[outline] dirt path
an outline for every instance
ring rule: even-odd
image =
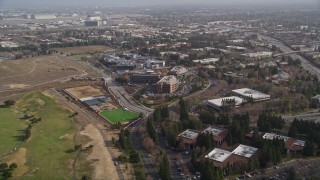
[[[94,145],[94,146],[91,153],[87,158],[88,160],[95,161],[93,164],[94,168],[94,173],[93,171],[92,179],[99,180],[103,180],[107,179],[112,180],[119,180],[115,165],[114,164],[111,156],[100,133],[99,132],[93,125],[90,124],[85,127],[85,131],[82,131],[81,134],[86,135],[92,139],[93,140],[86,145],[84,146],[89,146],[90,144]]]

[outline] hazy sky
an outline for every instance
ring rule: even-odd
[[[71,6],[127,6],[125,5],[131,6],[135,6],[135,5],[139,6],[144,5],[149,6],[162,4],[165,5],[190,4],[201,4],[224,5],[228,5],[236,7],[239,5],[259,5],[263,6],[268,5],[277,5],[277,4],[281,5],[286,4],[290,5],[294,4],[319,5],[320,0],[0,0],[0,8],[5,7],[15,7],[19,8],[28,7],[26,8],[35,7],[41,7],[60,6],[58,7],[66,6],[70,7]]]

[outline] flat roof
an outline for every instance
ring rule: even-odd
[[[232,151],[232,153],[243,157],[249,158],[256,153],[258,149],[253,147],[240,144],[236,149]]]
[[[305,141],[299,140],[294,140],[296,141],[292,144],[303,147],[305,146]]]
[[[211,126],[209,127],[202,132],[205,133],[209,133],[213,135],[213,136],[217,136],[225,130],[221,128],[218,128]]]
[[[194,139],[198,137],[199,132],[195,130],[188,129],[178,135],[180,137],[182,137],[188,139]]]
[[[176,66],[172,69],[171,70],[172,72],[176,72],[178,74],[183,74],[187,72],[188,70],[188,69],[182,66]]]
[[[236,96],[231,96],[229,97],[225,97],[216,99],[208,100],[208,105],[218,107],[218,108],[222,107],[222,102],[223,100],[227,100],[234,99],[236,104],[235,105],[237,106],[241,105],[244,101],[244,99]]]
[[[239,89],[236,89],[231,91],[241,96],[248,97],[248,98],[250,97],[254,99],[254,100],[269,99],[270,97],[270,95],[251,89],[247,88],[243,88]]]
[[[232,153],[228,151],[217,148],[215,148],[215,149],[211,151],[208,155],[205,156],[205,158],[209,158],[208,159],[220,162],[224,162],[228,157],[232,155]]]
[[[273,133],[267,133],[263,136],[263,140],[264,139],[272,140],[276,138],[284,140],[286,142],[289,138],[290,137],[280,135]]]
[[[179,82],[177,78],[175,76],[171,75],[169,76],[164,76],[158,83],[174,84],[178,83]]]

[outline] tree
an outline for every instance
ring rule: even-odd
[[[288,132],[288,136],[291,137],[296,138],[297,136],[297,129],[295,125],[291,125]]]
[[[186,103],[182,97],[181,97],[179,102],[180,108],[180,120],[183,121],[188,121],[189,119],[189,111]]]
[[[163,151],[162,156],[162,161],[160,162],[159,177],[163,180],[171,180],[170,167],[169,161],[166,154]]]
[[[18,167],[16,163],[12,163],[11,165],[10,163],[9,169],[12,169],[10,170],[15,169]]]
[[[311,141],[309,140],[305,142],[305,145],[303,150],[303,154],[306,156],[314,156],[315,151],[314,148],[314,143]]]
[[[9,107],[14,105],[15,103],[15,101],[13,100],[8,100],[4,102],[5,106]]]
[[[131,152],[129,159],[131,163],[139,163],[140,161],[140,156],[138,152],[134,150],[132,151]]]
[[[287,180],[297,180],[297,176],[294,168],[292,166],[289,170],[287,178]]]

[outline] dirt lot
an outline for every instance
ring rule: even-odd
[[[101,52],[108,52],[114,50],[109,47],[105,46],[84,46],[80,47],[73,47],[61,48],[57,48],[53,49],[56,50],[60,53],[69,54],[78,54],[82,53],[85,54]]]
[[[23,60],[19,60],[5,61],[0,63],[0,92],[12,91],[17,89],[30,88],[44,84],[60,81],[63,81],[70,78],[74,76],[84,76],[88,75],[86,67],[78,63],[68,59],[64,57],[56,56],[42,56],[40,57]]]
[[[83,86],[81,87],[77,87],[66,89],[67,92],[70,93],[70,94],[78,99],[94,96],[100,96],[104,95],[100,89],[95,88],[91,86]]]
[[[89,136],[92,140],[91,142],[84,146],[94,145],[92,152],[88,157],[87,159],[94,162],[93,164],[94,168],[94,173],[93,171],[92,179],[97,179],[97,180],[101,179],[102,180],[107,178],[105,177],[109,177],[108,179],[112,180],[119,179],[116,169],[117,168],[113,165],[113,161],[111,156],[100,133],[99,132],[94,126],[90,124],[90,125],[86,126],[84,131],[81,134]]]

